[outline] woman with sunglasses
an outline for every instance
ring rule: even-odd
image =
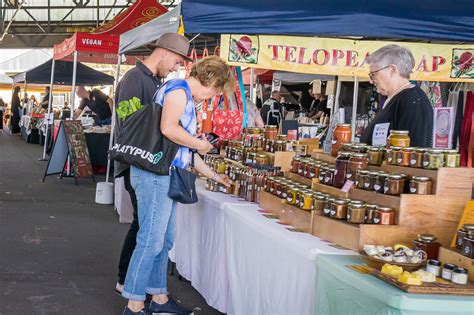
[[[370,65],[370,70],[369,75],[371,83],[375,85],[378,93],[388,97],[376,116],[365,130],[360,140],[361,142],[372,145],[374,133],[377,125],[389,123],[389,130],[405,130],[409,131],[411,146],[422,147],[431,147],[432,143],[433,125],[433,110],[429,100],[426,95],[420,88],[409,81],[409,76],[415,65],[415,61],[411,52],[407,49],[397,45],[387,45],[377,50],[368,57],[367,61]]]

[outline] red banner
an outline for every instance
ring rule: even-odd
[[[84,33],[79,32],[75,34],[61,43],[54,46],[54,54],[53,58],[56,60],[72,59],[73,51],[78,51],[80,53],[88,53],[89,55],[104,54],[102,55],[108,54],[114,57],[115,61],[110,63],[116,63],[119,46],[119,36]],[[85,60],[78,59],[80,62]],[[105,57],[101,56],[99,57],[102,59]],[[86,60],[89,62],[95,62],[93,61]],[[88,54],[82,54],[82,56],[87,55]]]

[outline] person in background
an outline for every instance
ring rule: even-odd
[[[410,74],[415,65],[415,61],[411,52],[406,48],[396,45],[386,45],[368,56],[367,61],[370,65],[370,69],[369,76],[371,81],[376,87],[378,93],[388,97],[383,107],[365,130],[361,137],[360,141],[367,144],[372,145],[373,135],[375,127],[380,124],[389,123],[389,130],[409,130],[410,146],[419,147],[431,147],[432,143],[433,129],[433,109],[427,96],[420,88],[409,81]]]
[[[49,103],[50,92],[50,88],[48,85],[45,89],[45,95],[42,100],[41,103],[41,107],[46,110],[48,109]]]
[[[76,94],[81,100],[79,107],[74,111],[73,119],[77,119],[79,117],[86,106],[96,114],[98,118],[98,125],[111,125],[111,120],[113,108],[113,103],[112,99],[98,89],[94,89],[90,91],[86,90],[84,86],[78,86],[76,89]]]
[[[313,119],[319,119],[324,113],[324,115],[329,116],[330,114],[330,110],[327,106],[327,97],[326,97],[324,88],[321,88],[321,93],[314,93],[310,89],[310,93],[314,99],[309,109],[308,117],[312,118]]]
[[[250,127],[254,127],[261,128],[265,127],[264,121],[263,121],[259,110],[253,102],[249,99],[246,100],[247,108],[247,126]]]
[[[279,91],[272,91],[271,96],[262,106],[261,115],[263,121],[265,125],[274,125],[278,126],[282,119],[281,107],[281,103],[282,97]]]
[[[71,110],[68,105],[68,102],[66,101],[64,101],[64,105],[61,111],[61,119],[64,120],[65,120],[71,117]]]
[[[12,96],[11,103],[11,121],[10,119],[11,130],[12,134],[17,134],[21,132],[21,129],[19,125],[20,119],[20,113],[21,107],[20,94],[21,88],[17,85],[14,89]]]
[[[1,96],[0,99],[0,130],[4,129],[3,128],[3,115],[5,108],[5,104]]]
[[[138,62],[134,68],[128,71],[117,85],[115,102],[116,112],[116,136],[120,130],[123,123],[133,112],[130,108],[131,103],[135,103],[139,106],[150,104],[154,101],[153,97],[162,81],[169,73],[177,71],[185,59],[189,61],[192,60],[187,57],[189,46],[189,40],[185,37],[176,33],[165,33],[155,42],[146,46],[152,50],[151,54],[144,62]],[[130,165],[122,163],[114,162],[114,174],[116,178],[123,177],[125,188],[129,194],[133,208],[133,219],[128,232],[124,240],[120,256],[118,268],[118,277],[115,289],[116,293],[122,293],[125,280],[131,257],[136,245],[136,239],[139,227],[137,208],[137,200],[135,192],[130,181]]]
[[[128,270],[122,295],[130,301],[122,314],[129,315],[153,313],[191,314],[168,297],[167,280],[168,251],[172,248],[176,231],[176,208],[177,202],[169,198],[170,175],[159,175],[131,166],[131,177],[132,185],[136,191],[140,224],[136,246]],[[175,167],[187,168],[191,159],[190,149],[196,149],[201,155],[209,152],[213,147],[205,137],[201,139],[196,137],[197,121],[195,104],[213,97],[219,93],[226,92],[233,84],[230,66],[217,56],[208,56],[193,64],[189,76],[186,80],[178,79],[168,81],[161,87],[156,96],[155,103],[162,106],[162,115],[159,123],[163,136],[179,145],[179,149],[172,163]],[[231,183],[226,175],[216,173],[205,164],[200,156],[196,154],[195,159],[195,170],[208,178],[229,187]],[[147,293],[153,296],[146,312],[144,303]]]

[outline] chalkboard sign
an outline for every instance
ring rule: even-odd
[[[63,174],[68,155],[70,158],[75,178],[91,177],[94,180],[90,158],[82,126],[80,121],[70,120],[65,121],[61,121],[59,127],[54,144],[43,180],[43,182],[46,176],[56,174]]]

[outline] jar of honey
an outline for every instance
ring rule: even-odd
[[[368,156],[369,164],[372,165],[381,165],[383,162],[383,148],[381,147],[368,147]]]
[[[278,134],[278,130],[277,126],[271,125],[266,125],[265,128],[264,134],[266,139],[276,140]]]
[[[390,146],[401,147],[408,147],[410,146],[410,142],[409,131],[399,130],[390,130],[390,134],[388,138],[387,138],[389,147]]]
[[[370,224],[374,224],[375,213],[377,212],[378,206],[373,204],[367,204],[366,207],[366,218],[365,223]]]
[[[303,202],[300,201],[300,208],[303,210],[312,210],[313,202],[313,193],[309,191],[305,191],[303,195]]]
[[[400,166],[409,167],[410,165],[412,154],[414,152],[414,148],[409,147],[407,148],[403,148],[398,152],[397,159],[397,164]]]
[[[360,224],[365,223],[366,217],[366,207],[364,203],[359,201],[351,201],[349,204],[347,212],[347,221],[350,223]]]
[[[410,193],[415,194],[420,194],[424,195],[431,194],[432,190],[432,182],[430,178],[429,177],[421,176],[413,176],[410,182]]]
[[[423,167],[423,157],[427,149],[423,148],[416,148],[416,150],[415,148],[411,154],[410,162],[410,166],[412,167],[421,168]]]
[[[360,153],[354,153],[350,158],[348,164],[347,170],[347,174],[346,176],[348,180],[352,180],[353,182],[356,178],[357,172],[359,170],[366,170],[368,167],[368,159],[366,154]]]
[[[387,149],[386,150],[387,160],[387,164],[392,165],[397,165],[398,155],[401,150],[401,147],[392,147]]]
[[[403,175],[399,174],[392,174],[390,175],[389,175],[385,182],[384,189],[384,193],[390,195],[399,195],[403,193],[404,192],[405,184],[405,178]]]
[[[456,150],[444,150],[444,166],[447,167],[459,167],[460,165],[460,155],[458,151]]]
[[[364,189],[365,183],[368,179],[369,170],[359,170],[357,173],[355,183],[356,188],[360,189]]]
[[[277,140],[274,144],[274,152],[281,151],[286,151],[286,141],[281,140]]]
[[[292,189],[288,190],[288,192],[286,200],[287,204],[294,205],[298,202],[297,201],[299,190],[300,189],[296,188],[293,187]]]
[[[332,202],[330,217],[342,220],[347,218],[347,213],[348,203],[346,200],[342,199],[335,199],[333,203]]]
[[[427,255],[427,259],[438,259],[439,249],[441,245],[439,242],[436,242],[437,238],[433,235],[429,234],[419,234],[417,239],[413,241],[413,249],[416,250],[421,250],[425,251]]]
[[[313,210],[317,211],[321,213],[323,212],[324,207],[327,197],[327,196],[320,194],[316,195],[315,193],[313,196]]]
[[[336,127],[333,132],[332,141],[331,156],[336,157],[340,147],[344,142],[350,142],[352,134],[351,129],[351,125],[349,124],[337,124]]]
[[[256,157],[256,164],[259,165],[268,165],[269,163],[269,157],[263,154],[258,154]]]
[[[374,225],[375,224],[388,225],[394,225],[395,223],[395,212],[393,208],[387,207],[383,207],[379,206],[376,211],[373,220]]]

